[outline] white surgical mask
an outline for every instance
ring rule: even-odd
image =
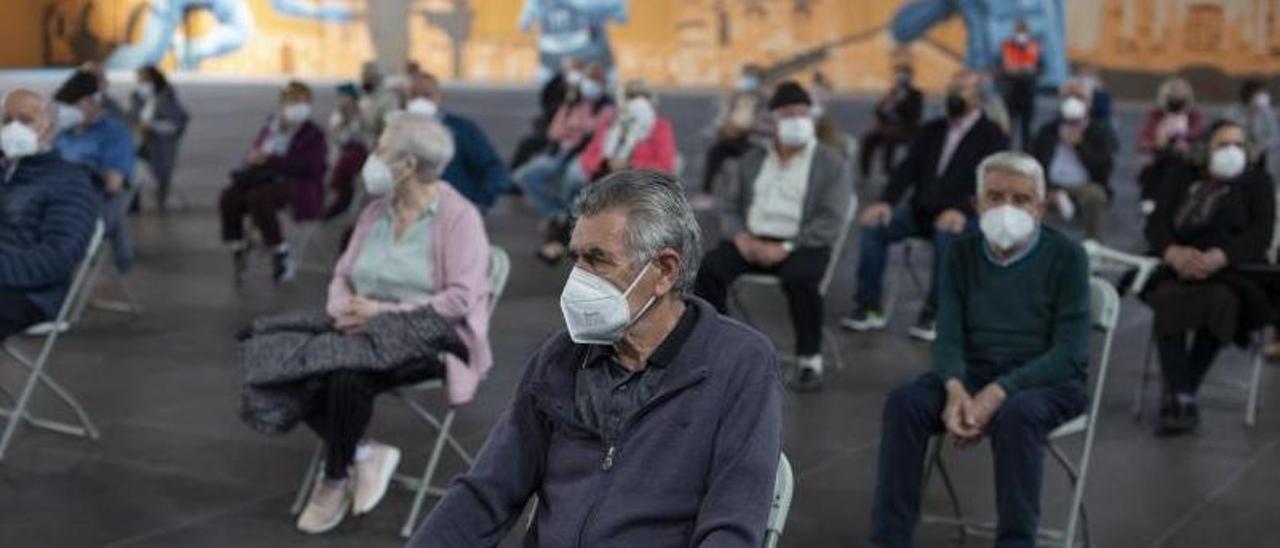
[[[579,86],[579,90],[582,96],[590,100],[595,100],[602,96],[603,90],[601,84],[591,79],[584,79]]]
[[[656,113],[652,104],[648,99],[641,97],[637,97],[627,101],[626,106],[626,116],[634,123],[642,127],[652,126],[656,118]]]
[[[143,82],[137,86],[136,90],[140,98],[147,100],[151,99],[155,94],[155,86],[150,82]]]
[[[581,83],[584,79],[584,75],[581,71],[575,70],[570,70],[565,73],[565,80],[567,84],[572,85],[577,85]]]
[[[1084,119],[1087,114],[1087,106],[1085,102],[1077,97],[1067,97],[1062,102],[1060,108],[1061,115],[1065,120],[1076,121]]]
[[[621,291],[607,280],[576,266],[571,272],[560,299],[561,308],[571,339],[577,344],[610,345],[621,340],[630,326],[656,302],[656,297],[651,297],[636,315],[631,314],[627,296],[648,270],[650,264],[646,264],[625,291]]]
[[[736,88],[741,91],[756,91],[760,86],[759,79],[753,76],[741,76],[736,83]]]
[[[1252,99],[1252,103],[1256,108],[1263,109],[1269,107],[1271,102],[1269,93],[1262,92],[1254,95]]]
[[[1214,150],[1211,155],[1209,165],[1209,174],[1215,178],[1223,181],[1234,179],[1244,171],[1247,163],[1247,154],[1241,146],[1229,145]]]
[[[39,151],[39,136],[33,129],[19,122],[13,121],[0,128],[0,149],[8,159],[16,159],[35,154]]]
[[[433,117],[438,113],[439,109],[437,104],[430,99],[424,97],[412,98],[407,102],[405,110],[410,113]]]
[[[296,124],[301,123],[309,119],[311,114],[311,106],[307,103],[292,103],[284,107],[282,111],[282,115],[285,120],[291,123]]]
[[[807,146],[815,138],[815,128],[813,119],[810,117],[789,117],[778,120],[777,125],[777,134],[780,143],[786,146],[794,147]]]
[[[79,108],[75,106],[59,103],[56,108],[57,112],[57,123],[59,130],[66,130],[83,124],[85,120],[84,112]]]
[[[384,196],[390,194],[395,188],[396,180],[388,164],[376,154],[370,154],[363,166],[361,173],[364,187],[367,193],[372,196]]]
[[[982,214],[980,220],[980,229],[987,241],[1001,251],[1008,251],[1020,244],[1024,244],[1033,233],[1037,225],[1035,218],[1025,210],[1011,205],[1002,205],[991,209]]]

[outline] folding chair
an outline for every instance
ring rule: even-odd
[[[138,315],[142,314],[142,308],[129,286],[123,273],[112,266],[109,275],[123,299],[97,299],[87,298],[79,304],[72,315],[73,321],[79,321],[85,306],[91,306],[98,310],[125,314]],[[86,291],[90,294],[96,289],[102,275],[102,270],[106,260],[106,252],[98,252],[90,268]],[[141,189],[141,183],[136,182],[125,185],[122,191],[121,202],[127,208],[137,197]],[[127,222],[127,218],[122,218],[121,223]],[[107,244],[103,249],[112,249]]]
[[[1061,546],[1067,548],[1074,546],[1078,525],[1083,531],[1085,547],[1093,546],[1084,505],[1084,494],[1099,410],[1106,382],[1114,336],[1118,322],[1120,299],[1111,283],[1098,278],[1091,278],[1090,283],[1092,327],[1104,336],[1088,412],[1064,423],[1048,435],[1047,444],[1050,453],[1066,472],[1073,491],[1068,520],[1064,531],[1041,528],[1037,533],[1039,545]],[[966,520],[961,511],[958,497],[942,456],[945,434],[941,434],[931,440],[921,489],[927,489],[932,471],[936,467],[942,480],[953,510],[954,517],[926,515],[921,521],[955,526],[963,540],[969,533],[978,536],[994,536],[995,525],[991,523],[977,523]],[[1084,444],[1078,463],[1073,463],[1056,442],[1079,434],[1084,434]]]
[[[16,400],[1,386],[0,391],[15,402],[13,409],[0,409],[0,415],[7,418],[3,433],[0,437],[0,462],[4,457],[7,449],[15,434],[18,421],[24,421],[31,426],[57,432],[96,440],[99,436],[98,431],[83,408],[70,392],[45,372],[50,357],[61,335],[70,329],[74,311],[87,296],[90,266],[102,247],[105,229],[102,222],[98,221],[83,258],[75,271],[67,294],[54,320],[33,327],[29,332],[44,339],[36,359],[32,360],[23,355],[7,340],[3,345],[3,352],[29,374]],[[37,383],[42,383],[77,415],[79,426],[35,417],[27,408]]]
[[[1142,291],[1161,261],[1154,257],[1134,255],[1105,247],[1095,241],[1090,240],[1083,243],[1090,260],[1091,270],[1097,273],[1135,271],[1134,276],[1124,294],[1136,297]],[[1249,380],[1244,387],[1247,392],[1244,423],[1252,428],[1256,423],[1257,412],[1260,405],[1260,388],[1264,359],[1263,353],[1268,337],[1268,329],[1263,328],[1251,334]],[[1154,336],[1149,336],[1143,360],[1143,367],[1139,382],[1134,391],[1131,413],[1135,420],[1142,420],[1146,408],[1146,397],[1154,369],[1153,365],[1155,352]]]
[[[783,534],[794,492],[794,476],[792,467],[784,453],[780,458],[776,473],[775,484],[764,544],[764,548],[775,548]]]
[[[427,495],[442,497],[445,492],[445,487],[432,484],[437,467],[447,445],[469,468],[475,460],[451,433],[456,410],[451,406],[443,419],[438,418],[412,397],[415,393],[444,392],[445,380],[433,379],[414,385],[393,390],[389,393],[403,403],[419,418],[438,432],[423,473],[419,476],[395,475],[392,479],[402,487],[415,492],[413,504],[400,532],[402,537],[408,538],[412,535],[416,520]],[[488,307],[491,315],[503,295],[510,272],[510,260],[508,254],[500,247],[492,246],[488,272],[491,291]],[[291,510],[294,515],[300,513],[322,468],[323,443],[319,442],[314,451]]]
[[[908,275],[907,277],[916,293],[923,298],[928,295],[928,288],[915,263],[913,257],[916,247],[930,245],[927,240],[920,238],[908,238],[900,244],[901,265]],[[885,305],[884,316],[886,320],[892,317],[893,313],[897,307],[901,291],[899,277],[889,278]]]
[[[822,278],[819,283],[819,294],[825,299],[841,257],[857,210],[857,199],[852,197],[845,213],[842,227],[832,247],[830,257]],[[755,325],[742,299],[741,292],[743,285],[753,285],[771,287],[782,287],[781,277],[775,274],[753,273],[741,275],[730,287],[728,296],[729,304],[740,312],[746,324]],[[824,323],[822,345],[825,353],[831,354],[838,370],[844,370],[844,364],[841,352],[836,344],[835,331]]]

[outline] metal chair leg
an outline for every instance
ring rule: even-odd
[[[1252,367],[1250,383],[1248,390],[1248,397],[1246,405],[1245,424],[1250,427],[1256,424],[1257,413],[1260,403],[1260,392],[1261,376],[1264,358],[1264,353],[1267,337],[1266,330],[1262,330],[1257,337],[1252,354]]]
[[[30,376],[35,377],[38,382],[43,384],[61,400],[76,415],[80,425],[79,427],[54,421],[32,418],[24,405],[22,411],[24,417],[30,424],[62,433],[81,436],[96,440],[100,437],[98,430],[87,413],[75,397],[65,387],[43,372],[43,366],[38,374],[34,363],[9,345],[3,345],[0,349],[16,363],[26,370]],[[17,414],[19,407],[16,402],[12,412]],[[48,357],[42,349],[42,354],[47,362]],[[46,342],[51,351],[52,343]]]
[[[1067,526],[1063,533],[1063,548],[1070,548],[1074,545],[1077,515],[1078,510],[1080,525],[1083,530],[1086,548],[1091,546],[1091,541],[1082,493],[1081,474],[1057,445],[1048,442],[1047,447],[1054,458],[1063,468],[1067,474],[1069,483],[1072,488],[1072,503],[1073,507],[1070,512]]]
[[[945,436],[941,435],[931,437],[926,450],[927,456],[921,484],[922,491],[926,490],[931,480],[932,471],[936,468],[941,478],[951,506],[958,535],[961,544],[967,539],[968,533],[964,520],[957,493],[949,473],[942,458],[942,450],[945,443]]]
[[[823,345],[832,356],[835,365],[837,370],[842,371],[845,369],[844,360],[836,339],[835,337],[836,333],[828,326],[823,325]]]
[[[446,415],[442,422],[439,434],[433,447],[431,455],[419,483],[410,512],[401,530],[402,538],[408,538],[412,535],[416,520],[429,489],[441,456],[447,441],[450,437],[450,431],[455,415],[455,411],[451,409]]]
[[[320,473],[322,461],[323,442],[319,442],[314,450],[310,459],[300,487],[290,510],[291,514],[296,515],[300,514],[314,487],[317,475]]]

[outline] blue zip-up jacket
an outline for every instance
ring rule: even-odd
[[[654,396],[630,420],[611,447],[574,417],[574,380],[588,347],[574,345],[565,332],[553,337],[530,359],[512,405],[499,419],[471,470],[458,478],[409,543],[413,548],[495,547],[517,521],[529,497],[538,495],[536,521],[526,534],[525,546],[560,547],[759,547],[763,542],[781,447],[781,388],[775,349],[760,333],[720,314],[704,301],[691,297],[686,301],[700,312],[690,334],[670,363]]]
[[[75,271],[84,255],[101,210],[100,194],[93,188],[86,170],[62,160],[56,152],[49,151],[16,160],[16,167],[0,167],[0,289],[23,292],[49,318],[54,317],[66,294]]]
[[[455,142],[455,154],[443,173],[442,178],[463,194],[483,212],[487,212],[506,189],[509,178],[506,164],[498,154],[482,129],[470,119],[450,113],[443,113],[441,123],[450,130]]]

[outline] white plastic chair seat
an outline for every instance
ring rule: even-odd
[[[30,337],[44,337],[54,332],[63,333],[67,332],[70,328],[70,322],[56,322],[50,321],[36,324],[31,326],[24,331],[24,335]]]
[[[1050,433],[1047,438],[1054,440],[1073,435],[1085,432],[1088,424],[1088,414],[1081,414],[1075,418],[1062,424]]]

